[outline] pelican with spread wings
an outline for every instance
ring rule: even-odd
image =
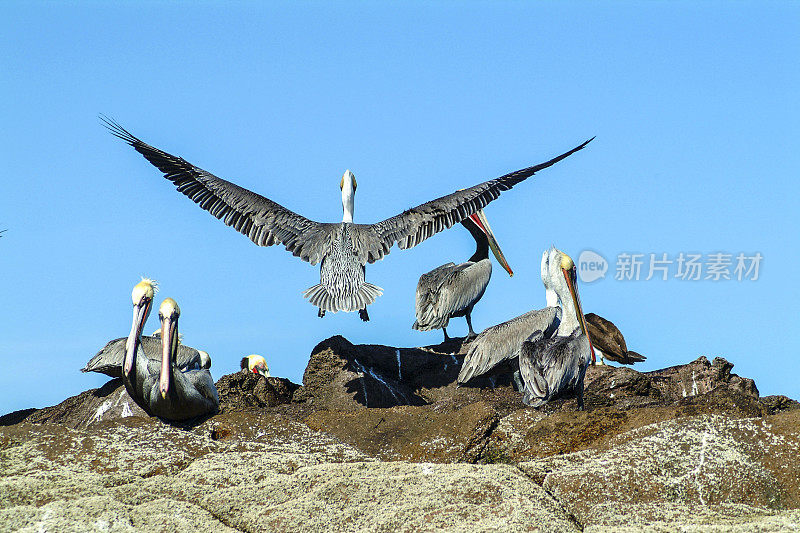
[[[294,255],[314,265],[321,264],[320,282],[302,293],[319,311],[320,318],[328,311],[358,312],[363,321],[370,320],[366,308],[383,292],[380,287],[365,281],[365,265],[382,259],[396,242],[401,249],[414,247],[429,237],[462,221],[479,211],[505,191],[541,170],[558,162],[586,146],[592,139],[546,162],[513,172],[425,203],[375,224],[355,224],[353,220],[356,179],[350,170],[345,171],[340,182],[344,218],[339,223],[322,223],[313,221],[289,210],[269,199],[216,176],[184,160],[145,143],[110,118],[100,117],[111,133],[129,144],[159,170],[183,194],[220,220],[247,236],[257,245],[268,246],[280,243]]]

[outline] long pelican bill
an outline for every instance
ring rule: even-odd
[[[152,300],[143,300],[141,303],[134,305],[132,329],[126,342],[123,370],[126,376],[130,375],[133,367],[135,357],[140,341],[143,328],[151,309],[152,304]]]
[[[126,342],[125,351],[123,359],[123,372],[125,376],[129,376],[133,368],[134,362],[140,341],[143,328],[150,314],[154,295],[157,290],[157,282],[147,278],[143,278],[140,282],[135,285],[132,291],[131,295],[133,306],[133,321],[131,331]]]
[[[482,209],[480,210],[469,217],[487,236],[488,244],[497,260],[509,274],[509,275],[513,277],[513,272],[506,260],[493,233],[488,221]]]
[[[176,302],[168,297],[161,305],[159,312],[161,323],[162,353],[162,359],[159,380],[159,390],[162,398],[166,398],[168,393],[171,380],[171,366],[177,355],[178,343],[178,318],[180,312]]]
[[[589,341],[590,352],[592,360],[592,364],[596,364],[596,357],[591,339],[582,309],[580,298],[577,291],[576,278],[576,270],[573,262],[572,268],[567,269],[562,266],[561,269],[565,278],[574,303],[580,325],[583,332]],[[572,261],[570,257],[570,264]]]

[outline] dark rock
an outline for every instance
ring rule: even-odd
[[[57,405],[40,409],[30,409],[13,413],[0,418],[0,426],[15,424],[20,422],[37,423],[55,423],[76,429],[89,427],[106,421],[135,416],[147,417],[148,416],[130,397],[124,388],[121,378],[116,378],[109,381],[100,388],[89,390],[69,398]]]
[[[225,412],[267,408],[290,403],[294,393],[300,386],[284,378],[270,377],[266,378],[258,374],[242,370],[238,372],[224,376],[217,381],[216,385],[220,401],[220,409]]]

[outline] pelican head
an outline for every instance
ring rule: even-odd
[[[492,251],[497,260],[509,274],[511,276],[513,276],[513,272],[511,268],[508,264],[498,244],[483,210],[480,210],[468,217],[486,237],[488,242],[489,247]]]
[[[265,358],[257,354],[253,354],[241,359],[241,368],[250,372],[259,374],[265,377],[270,377],[269,370]]]
[[[343,222],[353,222],[354,204],[354,197],[357,186],[355,175],[348,169],[344,173],[340,182],[340,188],[342,192],[343,214]]]
[[[573,260],[569,255],[553,247],[552,247],[543,254],[541,268],[543,281],[547,292],[548,305],[551,305],[551,300],[556,298],[563,311],[562,322],[569,326],[576,322],[589,340],[592,362],[593,364],[596,359],[583,312],[577,286],[577,270]]]
[[[166,298],[162,303],[159,309],[159,318],[161,322],[162,356],[162,360],[159,384],[159,388],[162,398],[166,398],[169,388],[171,380],[171,365],[176,360],[178,345],[178,321],[180,314],[180,309],[175,301],[171,298]]]
[[[123,365],[123,371],[125,376],[129,376],[133,368],[135,355],[138,348],[143,328],[152,308],[152,303],[154,296],[157,291],[157,282],[147,278],[142,278],[142,280],[134,286],[131,295],[133,306],[133,321],[132,328],[126,343]]]
[[[198,350],[200,358],[200,365],[201,369],[209,369],[211,366],[211,360],[210,356],[207,352],[202,350]]]

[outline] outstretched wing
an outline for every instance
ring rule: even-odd
[[[594,137],[576,147],[546,162],[513,172],[425,203],[378,223],[367,225],[360,224],[354,225],[354,231],[358,236],[356,250],[362,263],[367,262],[371,263],[382,258],[396,242],[402,250],[413,247],[431,236],[460,222],[484,207],[489,203],[499,197],[500,193],[509,189],[541,170],[551,166],[585,147]]]
[[[557,328],[560,321],[560,307],[547,307],[540,310],[534,310],[510,320],[486,329],[472,342],[462,365],[458,378],[458,383],[465,383],[474,377],[484,374],[502,362],[519,356],[523,342],[536,332],[544,334],[552,334]]]
[[[126,142],[130,145],[163,173],[165,178],[173,182],[179,192],[188,197],[209,213],[248,237],[259,246],[269,246],[280,243],[294,255],[313,264],[318,263],[334,238],[336,228],[340,225],[314,222],[285,208],[276,202],[216,176],[184,160],[145,143],[130,133],[113,120],[101,115],[101,120],[112,134]]]

